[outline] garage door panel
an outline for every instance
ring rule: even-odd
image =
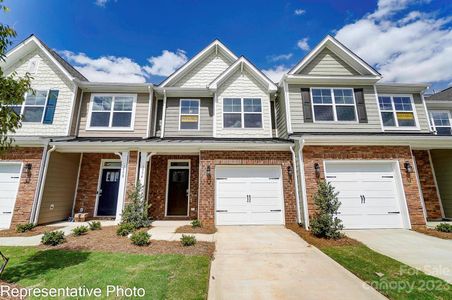
[[[217,220],[217,224],[226,225],[230,225],[245,224],[247,223],[243,223],[243,220],[248,220],[248,216],[247,218],[248,213],[244,212],[231,212],[227,211],[229,212],[217,212],[216,214]]]
[[[281,217],[280,212],[255,212],[251,213],[249,224],[254,224],[258,225],[263,224],[280,224],[281,222]]]
[[[16,200],[20,179],[21,163],[0,163],[0,228],[9,228],[10,226],[12,216],[12,212],[14,208]]]

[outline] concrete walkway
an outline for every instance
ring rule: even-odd
[[[310,246],[296,234],[282,226],[232,226],[230,227],[219,227],[216,236],[217,240],[215,258],[212,263],[209,290],[209,299],[343,299],[387,299],[313,246]]]
[[[422,271],[428,274],[445,280],[452,284],[452,240],[446,240],[430,236],[409,230],[399,229],[388,229],[384,230],[351,230],[345,231],[345,234],[350,237],[362,242],[372,249]]]
[[[152,228],[147,232],[151,235],[151,239],[158,240],[179,241],[182,236],[182,233],[175,233],[176,229],[181,226],[190,225],[190,221],[152,221]],[[215,234],[187,234],[185,235],[194,235],[197,241],[215,242]]]

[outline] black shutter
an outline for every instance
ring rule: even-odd
[[[57,90],[50,90],[49,93],[43,121],[44,124],[52,124],[53,122],[56,107],[59,91]]]
[[[357,89],[354,89],[354,93],[356,102],[357,111],[359,123],[368,123],[367,114],[364,99],[363,89],[361,88]]]
[[[313,121],[312,111],[312,107],[310,93],[310,89],[308,88],[302,88],[301,91],[302,100],[303,108],[304,122],[307,123],[312,123]]]

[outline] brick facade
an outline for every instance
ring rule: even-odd
[[[149,184],[148,201],[150,205],[150,214],[153,220],[161,220],[165,219],[165,209],[166,195],[167,183],[168,161],[171,160],[190,160],[190,186],[189,209],[189,217],[168,217],[167,219],[197,219],[198,215],[198,208],[199,168],[199,155],[154,155],[151,159]]]
[[[442,219],[441,206],[436,185],[435,183],[434,174],[431,164],[429,152],[428,150],[412,150],[415,159],[424,201],[425,207],[427,214],[427,218],[430,220],[437,220]]]
[[[425,225],[425,221],[416,177],[415,173],[407,173],[404,168],[404,164],[407,160],[413,167],[414,165],[410,149],[411,148],[403,146],[304,146],[303,151],[304,166],[308,209],[310,217],[314,213],[315,209],[313,197],[317,189],[317,184],[318,180],[315,175],[314,164],[317,163],[321,166],[321,174],[320,178],[324,180],[324,171],[323,160],[395,160],[399,161],[405,195],[407,201],[408,211],[412,226],[421,225]]]
[[[295,181],[293,176],[289,177],[287,169],[290,165],[293,169],[292,162],[292,156],[290,152],[282,151],[201,151],[200,156],[200,193],[199,218],[205,225],[213,225],[215,221],[214,219],[215,213],[215,167],[218,165],[278,165],[282,167],[285,213],[285,220],[286,224],[297,223],[297,214],[295,190]],[[207,166],[211,166],[211,175],[209,178],[206,173]]]
[[[35,198],[39,174],[41,167],[41,163],[45,148],[40,147],[24,147],[22,148],[16,148],[12,149],[8,152],[0,157],[0,162],[11,161],[23,163],[23,168],[20,180],[19,188],[12,217],[11,228],[15,227],[15,225],[30,222],[31,212]],[[24,167],[29,162],[32,166],[30,173],[27,172]]]

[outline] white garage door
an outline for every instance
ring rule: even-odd
[[[281,171],[280,167],[266,166],[248,166],[244,167],[226,166],[217,166],[215,171],[216,177],[216,225],[253,225],[276,224],[283,224],[283,207],[282,194]]]
[[[0,162],[0,228],[4,229],[10,227],[11,220],[20,181],[21,165],[20,163],[4,163]]]
[[[326,170],[326,178],[336,189],[339,193],[338,198],[342,204],[339,210],[339,217],[343,222],[345,228],[350,229],[373,228],[403,228],[403,217],[404,213],[399,196],[400,186],[398,186],[393,167],[393,163],[368,163],[354,162],[350,163],[342,162],[328,162],[325,164]]]

